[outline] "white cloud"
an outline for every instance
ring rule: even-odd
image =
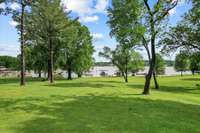
[[[5,9],[6,7],[5,3],[1,3],[0,6],[1,9]]]
[[[20,8],[19,4],[15,3],[12,3],[10,6],[10,7],[12,10],[16,10],[20,9]]]
[[[95,45],[95,50],[97,51],[101,51],[106,45]]]
[[[87,22],[85,23],[90,22],[95,22],[99,20],[99,17],[95,15],[96,16],[86,16],[81,18],[80,21],[83,22]]]
[[[97,12],[104,12],[106,9],[108,5],[108,0],[98,0],[96,6],[95,7]]]
[[[66,10],[69,11],[71,10],[79,14],[80,15],[87,14],[92,12],[91,3],[92,5],[91,1],[92,2],[91,0],[62,0],[62,2]]]
[[[8,45],[4,44],[0,44],[0,55],[16,56],[18,55],[20,50],[19,47],[20,46],[12,45],[6,44]]]
[[[93,33],[92,36],[93,36],[93,40],[96,41],[102,40],[104,37],[102,33]]]
[[[62,0],[62,5],[64,6],[64,10],[67,11],[74,11],[72,12],[77,13],[80,18],[80,20],[83,20],[83,22],[94,22],[100,20],[96,17],[98,16],[93,16],[93,18],[90,16],[95,14],[98,13],[105,13],[106,9],[108,5],[108,0]],[[87,21],[84,21],[85,20]]]
[[[176,8],[174,8],[170,10],[169,13],[170,15],[174,15],[176,12]]]
[[[17,22],[12,20],[13,21],[9,21],[9,24],[13,27],[15,27],[19,24]]]
[[[97,13],[101,13],[105,11],[108,5],[108,0],[62,0],[62,4],[64,5],[65,9],[69,11],[70,10],[71,10],[79,14],[79,15],[92,14]],[[97,4],[94,4],[95,3]]]
[[[186,0],[178,0],[178,4],[177,6],[169,11],[169,15],[171,15],[171,16],[176,14],[177,12],[177,8],[184,5],[185,3],[186,5]],[[177,1],[177,0],[173,0],[173,2]]]

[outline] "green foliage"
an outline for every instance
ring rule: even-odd
[[[200,53],[194,52],[196,53],[193,53],[190,57],[190,70],[191,70],[193,74],[198,71],[200,71]]]
[[[178,50],[176,49],[186,50],[189,52],[200,51],[200,28],[199,24],[200,18],[199,13],[200,15],[200,8],[199,10],[200,1],[198,0],[193,0],[192,3],[192,8],[183,16],[181,21],[179,22],[177,26],[171,28],[168,32],[164,34],[162,40],[161,38],[160,44],[164,45],[163,51],[166,53],[172,52]]]
[[[112,3],[112,7],[108,9],[108,15],[109,19],[108,23],[111,29],[111,33],[110,31],[111,36],[115,36],[115,37],[120,44],[127,44],[131,46],[136,45],[136,41],[137,42],[140,40],[137,38],[141,38],[141,36],[144,32],[144,27],[141,25],[140,25],[138,21],[142,12],[141,7],[141,3],[137,0],[113,0]]]
[[[27,47],[25,49],[25,53],[26,65],[26,69],[29,70],[34,70],[36,72],[47,71],[48,64],[47,59],[48,58],[46,53],[45,52],[46,50],[44,46],[45,45],[41,45],[37,44],[39,45],[27,45]]]
[[[18,70],[19,68],[19,62],[18,58],[14,57],[6,56],[0,56],[0,66],[3,66],[10,69],[14,70]]]
[[[0,8],[0,15],[3,14],[3,13],[5,9],[4,8]],[[0,4],[3,4],[5,0],[0,0]]]
[[[49,73],[54,72],[50,71],[52,65],[54,69],[58,69],[58,58],[60,53],[61,45],[63,41],[63,37],[62,35],[66,28],[69,22],[67,14],[65,13],[60,5],[60,0],[56,0],[52,1],[48,0],[39,0],[32,3],[31,7],[31,12],[26,12],[25,17],[25,41],[28,50],[26,54],[27,68],[33,70],[37,72],[46,71],[48,70]]]
[[[160,54],[156,54],[156,61],[155,68],[156,74],[161,75],[165,74],[165,61],[161,55]]]
[[[187,54],[184,52],[180,52],[180,53],[176,55],[175,62],[175,68],[177,71],[181,71],[182,72],[188,70],[189,70],[189,61],[188,54]]]
[[[116,49],[114,50],[112,50],[108,47],[104,47],[103,52],[100,52],[99,55],[100,56],[105,58],[112,62],[119,70],[124,77],[126,81],[127,79],[128,72],[132,72],[135,73],[139,71],[144,69],[144,62],[143,57],[139,54],[141,53],[136,52],[131,48],[128,47],[124,45],[117,45]]]
[[[60,57],[60,64],[61,68],[68,69],[66,70],[72,71],[76,73],[80,76],[85,72],[89,70],[93,64],[94,61],[92,55],[93,57],[94,48],[92,45],[92,38],[90,35],[89,29],[85,26],[82,26],[77,20],[73,20],[70,25],[63,34],[64,38],[62,44],[62,49]]]
[[[144,66],[145,66],[144,60],[142,56],[139,52],[135,52],[133,51],[130,56],[131,56],[130,59],[130,60],[128,64],[128,70],[132,72],[134,74],[140,71],[140,70],[144,70]]]

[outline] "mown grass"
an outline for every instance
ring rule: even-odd
[[[0,79],[0,133],[199,133],[200,131],[200,87],[196,85],[200,83],[200,76],[186,76],[182,77],[159,77],[160,86],[161,86],[160,90],[151,89],[151,95],[147,96],[141,95],[144,82],[144,77],[131,77],[129,83],[124,83],[122,78],[84,78],[71,81],[61,80],[57,80],[55,84],[51,85],[46,82],[30,79],[25,87],[19,87],[18,79]]]

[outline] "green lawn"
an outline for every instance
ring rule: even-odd
[[[200,84],[200,76],[185,76],[183,77],[160,77],[159,80],[161,87],[160,91],[152,90],[151,95],[147,96],[141,95],[144,82],[143,77],[137,77],[131,78],[129,83],[124,83],[122,78],[84,78],[71,81],[61,80],[57,81],[54,85],[49,86],[48,82],[32,80],[28,82],[26,87],[19,87],[17,79],[0,79],[0,133],[200,133],[200,88],[195,84]]]

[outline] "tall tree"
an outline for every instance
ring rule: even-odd
[[[186,50],[190,52],[200,51],[200,15],[199,17],[200,11],[199,7],[200,5],[200,1],[198,0],[192,0],[192,7],[189,11],[189,12],[185,14],[182,18],[182,19],[175,27],[171,27],[169,31],[163,34],[163,38],[161,39],[160,44],[164,46],[162,51],[165,53],[173,52],[179,50]]]
[[[153,3],[153,7],[151,6],[148,0],[143,0],[145,9],[146,9],[145,15],[146,17],[145,23],[146,23],[149,29],[150,42],[151,46],[151,62],[149,70],[147,76],[146,74],[146,79],[143,94],[149,94],[150,84],[151,78],[155,68],[156,64],[156,38],[158,34],[160,31],[160,27],[162,23],[165,19],[167,15],[169,15],[170,10],[171,10],[177,6],[178,2],[178,0],[158,0],[154,5]]]
[[[111,37],[115,37],[116,39],[119,43],[118,47],[113,51],[110,51],[112,59],[111,58],[112,63],[118,67],[125,79],[125,82],[128,82],[127,73],[128,75],[128,64],[130,56],[130,50],[128,49],[132,49],[138,42],[139,44],[139,39],[138,35],[142,33],[144,28],[140,25],[135,24],[138,20],[141,13],[139,1],[135,0],[130,1],[128,0],[114,0],[112,1],[112,5],[113,6],[108,9],[108,15],[109,19],[108,23],[111,29],[110,33]],[[105,57],[108,57],[107,53],[109,49],[110,48],[104,48],[104,53],[99,54]],[[115,57],[117,57],[120,59],[115,59]],[[125,64],[121,63],[124,62]]]
[[[92,38],[88,29],[86,26],[82,26],[77,20],[72,20],[69,27],[63,33],[64,38],[62,44],[62,49],[61,54],[62,52],[61,59],[61,63],[62,68],[66,69],[68,74],[68,80],[72,80],[72,72],[73,72],[77,73],[79,77],[82,76],[83,72],[84,72],[90,69],[93,63],[93,59],[92,56],[94,51],[94,47],[92,45]]]
[[[192,53],[192,55],[190,58],[190,68],[194,74],[195,69],[198,69],[198,54],[200,51],[200,10],[199,5],[200,7],[200,1],[198,0],[192,0],[192,8],[183,16],[181,21],[174,27],[171,27],[169,31],[163,34],[163,38],[160,40],[160,44],[164,46],[162,50],[164,52],[162,53],[167,53],[174,52],[178,50],[184,51],[182,50],[187,50],[187,53]],[[183,58],[183,65],[182,63],[179,69],[183,69],[181,71],[185,70],[186,68],[186,56],[184,60]],[[179,65],[178,62],[177,65]]]
[[[118,40],[118,38],[124,40],[123,38],[126,37],[128,41],[132,40],[136,41],[135,38],[140,39],[141,43],[134,43],[137,44],[142,44],[146,50],[147,53],[149,58],[150,66],[148,74],[146,76],[146,80],[144,88],[143,94],[149,94],[149,92],[150,82],[155,70],[156,52],[156,38],[160,30],[162,24],[169,12],[171,10],[177,5],[178,1],[170,0],[159,0],[155,2],[151,2],[151,5],[149,0],[131,0],[133,1],[125,0],[113,0],[112,2],[112,6],[109,10],[109,18],[110,18],[109,22],[110,26],[112,29],[111,33],[115,35]],[[156,89],[157,88],[159,88],[157,81],[155,76],[154,75]],[[151,46],[149,50],[149,41]]]
[[[33,8],[32,6],[32,11],[29,17],[29,23],[31,23],[30,27],[26,29],[30,31],[29,40],[36,45],[45,45],[45,47],[46,51],[42,51],[42,52],[46,52],[48,56],[48,75],[50,83],[54,83],[54,64],[58,55],[62,40],[62,34],[66,28],[68,24],[68,20],[67,15],[63,10],[62,6],[60,6],[60,0],[53,0],[55,1],[49,0],[37,0],[39,1],[35,2]]]
[[[13,19],[18,22],[18,24],[17,28],[19,32],[20,36],[21,51],[20,56],[20,71],[21,69],[20,75],[21,79],[20,77],[20,85],[23,86],[25,85],[25,74],[26,70],[25,65],[25,35],[24,31],[25,19],[25,13],[28,12],[28,5],[29,7],[32,1],[30,0],[8,0],[5,2],[10,3],[14,3],[19,5],[20,7],[19,9],[15,9],[10,12],[13,14]]]

